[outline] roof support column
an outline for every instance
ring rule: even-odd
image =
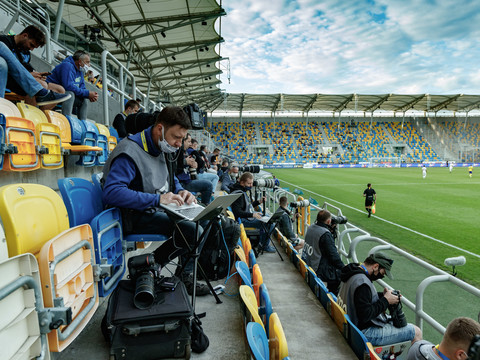
[[[65,0],[60,0],[58,5],[55,23],[53,38],[56,41],[58,41],[59,34],[63,16],[63,12]]]

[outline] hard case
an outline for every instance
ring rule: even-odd
[[[134,282],[130,280],[122,280],[110,297],[106,313],[102,323],[102,329],[111,346],[110,351],[110,360],[116,359],[135,360],[153,360],[167,358],[190,358],[190,354],[192,307],[183,282],[179,282],[174,291],[162,291],[157,281],[155,287],[156,299],[151,308],[140,310],[134,306],[133,301],[135,286]]]

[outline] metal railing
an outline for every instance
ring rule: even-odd
[[[414,302],[402,295],[402,303],[414,312],[416,325],[423,331],[424,322],[428,323],[432,328],[441,334],[445,332],[445,327],[439,323],[436,319],[424,310],[424,296],[426,291],[429,286],[442,282],[449,282],[464,291],[480,299],[480,289],[473,286],[444,271],[382,239],[371,235],[366,231],[348,222],[343,225],[339,225],[338,234],[336,244],[339,254],[350,262],[360,262],[358,256],[357,251],[359,244],[367,242],[373,242],[377,244],[367,252],[371,254],[381,251],[391,251],[413,264],[417,265],[433,274],[423,279],[417,287]],[[286,196],[289,201],[297,201],[298,194],[279,188],[266,191],[267,199],[266,203],[269,209],[275,209],[278,205],[278,201],[281,196]],[[342,214],[341,209],[324,201],[322,207],[311,204],[308,206],[316,210],[327,209],[333,214],[337,216]],[[384,287],[392,288],[388,283],[383,280],[377,280],[378,284]],[[303,225],[305,234],[308,226],[306,222]]]

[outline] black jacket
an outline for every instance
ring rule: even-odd
[[[379,300],[374,303],[372,301],[372,294],[367,284],[365,284],[360,286],[356,289],[354,294],[355,298],[355,307],[358,319],[357,327],[360,329],[364,329],[375,325],[370,321],[376,318],[381,313],[386,311],[388,307],[388,303],[387,299],[383,297],[383,292],[378,292]],[[360,267],[358,263],[351,263],[342,268],[340,278],[342,282],[346,282],[350,277],[356,274],[361,273],[367,276],[363,268]]]
[[[326,231],[320,238],[319,241],[319,245],[322,256],[317,271],[317,275],[324,281],[339,281],[340,275],[340,271],[345,265],[341,259],[337,249],[335,246],[335,241],[330,231]],[[321,223],[317,225],[328,229],[328,225]]]
[[[253,217],[253,213],[247,210],[247,204],[245,200],[245,196],[242,195],[231,205],[232,211],[236,219],[241,218],[249,218]],[[247,190],[244,187],[239,184],[241,183],[235,183],[231,188],[232,193],[237,190],[239,190],[246,194]],[[248,196],[253,207],[259,206],[260,202],[258,201],[251,201],[251,194]]]

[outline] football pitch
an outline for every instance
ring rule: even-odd
[[[270,170],[280,181],[280,186],[292,192],[296,189],[303,191],[303,198],[313,197],[320,205],[327,202],[341,209],[349,222],[386,241],[448,272],[453,269],[444,265],[445,258],[463,255],[467,260],[465,265],[456,268],[458,273],[457,277],[475,286],[480,287],[480,233],[479,229],[480,209],[480,168],[474,168],[473,177],[469,178],[467,168],[457,167],[450,173],[447,167],[440,168],[428,168],[427,177],[423,180],[421,168],[317,169],[276,169]],[[462,296],[459,300],[459,294],[451,284],[445,283],[428,290],[425,305],[427,309],[441,316],[444,325],[455,316],[469,316],[476,319],[480,306],[478,298],[468,295]],[[393,285],[414,300],[416,287],[421,280],[430,275],[417,267],[398,260],[393,269],[399,276]],[[364,199],[362,195],[367,183],[371,183],[377,194],[376,214],[368,219],[364,204]],[[317,213],[312,212],[312,223]],[[409,320],[414,321],[410,314]]]

